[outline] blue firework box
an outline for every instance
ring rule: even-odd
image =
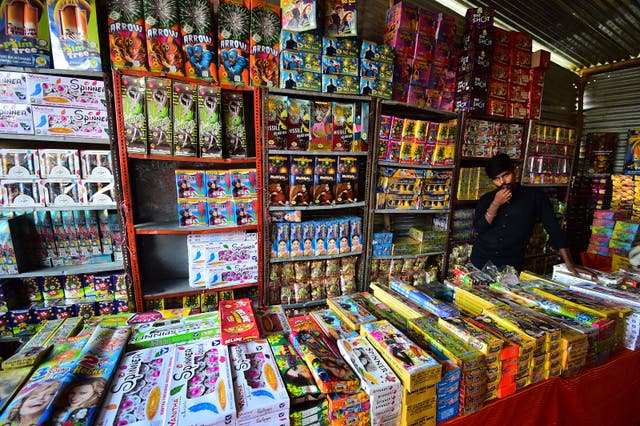
[[[358,57],[360,50],[359,41],[355,38],[341,38],[323,37],[322,42],[322,51],[323,55],[336,56],[347,56]]]
[[[322,77],[322,91],[326,93],[351,94],[354,95],[359,93],[360,77],[348,75],[328,75],[324,74]]]
[[[362,77],[377,78],[385,81],[392,82],[393,78],[393,64],[379,61],[365,59],[361,59],[360,70],[360,76]]]
[[[359,94],[372,96],[381,98],[386,99],[391,99],[392,95],[392,83],[374,78],[361,77],[360,80]],[[381,132],[385,129],[381,128]]]
[[[289,89],[304,90],[320,92],[322,88],[322,74],[315,72],[311,72],[299,70],[281,70],[280,88]],[[282,60],[281,62],[281,69],[282,67]]]
[[[322,70],[323,74],[336,74],[358,76],[359,67],[359,60],[357,56],[335,56],[323,55],[322,60]]]
[[[281,71],[298,70],[317,72],[322,72],[321,62],[322,55],[319,53],[307,52],[303,51],[283,50],[281,54],[281,62],[280,60]]]
[[[382,61],[392,63],[395,58],[395,53],[394,48],[386,44],[379,44],[371,41],[363,40],[360,51],[360,58],[363,59]]]
[[[283,29],[281,33],[281,48],[288,50],[294,50],[321,53],[322,51],[322,46],[323,40],[322,35],[318,30],[312,31],[298,32],[288,31]]]

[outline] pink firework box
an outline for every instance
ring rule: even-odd
[[[150,425],[161,426],[164,422],[167,406],[169,385],[171,381],[175,351],[175,347],[169,346],[144,349],[131,352],[125,355],[116,370],[114,379],[107,393],[98,418],[97,424],[114,424],[118,421],[126,421],[128,425]]]
[[[85,150],[80,152],[80,159],[82,174],[82,178],[96,178],[98,179],[113,178],[113,168],[111,151],[105,150],[93,150],[89,151]]]
[[[30,105],[18,104],[4,104],[0,104],[0,133],[23,134],[34,134],[34,130],[32,116],[32,108]]]
[[[219,338],[210,338],[196,341],[192,343],[177,346],[174,364],[174,370],[169,390],[169,396],[164,424],[177,424],[191,426],[206,424],[221,425],[236,425],[236,410],[230,360],[227,346],[221,344]]]
[[[111,205],[115,204],[114,181],[113,179],[84,179],[77,182],[80,199],[85,203],[91,205]]]
[[[107,112],[104,110],[93,110],[77,108],[71,108],[33,105],[32,110],[35,133],[36,135],[49,136],[57,136],[99,139],[107,140],[109,136],[109,128]]]
[[[17,179],[28,178],[35,178],[39,177],[39,159],[37,150],[21,149],[0,149],[0,157],[2,166],[1,171],[1,177],[5,177]]]
[[[205,198],[205,172],[200,170],[176,170],[175,173],[176,179],[177,197],[178,199],[197,198]]]
[[[280,412],[289,412],[289,397],[281,375],[280,375],[267,339],[260,339],[249,342],[245,342],[230,346],[230,354],[232,367],[232,372],[238,421]]]
[[[208,222],[207,217],[207,205],[206,200],[200,199],[188,199],[178,204],[178,211],[179,227],[206,226]]]
[[[0,185],[2,189],[2,204],[5,206],[11,206],[15,207],[24,206],[44,206],[44,202],[40,194],[40,188],[37,179],[25,180],[13,180],[7,179],[0,181]]]
[[[208,221],[209,226],[234,226],[235,224],[234,207],[233,200],[228,198],[217,198],[215,199],[207,199]]]
[[[75,108],[97,109],[106,110],[106,101],[104,85],[104,81],[40,74],[27,74],[27,91],[29,102],[34,105],[55,106]]]
[[[0,102],[5,103],[28,104],[29,102],[27,95],[27,74],[14,72],[0,72]]]
[[[406,2],[397,3],[387,10],[386,21],[386,33],[391,33],[400,30],[404,30],[414,32],[416,31],[419,19],[419,8],[415,6],[411,5]]]
[[[207,170],[205,173],[205,194],[207,198],[227,198],[232,197],[231,184],[229,171],[225,170]]]
[[[80,178],[81,172],[79,162],[79,155],[77,150],[49,149],[38,150],[39,154],[39,160],[40,176],[43,178],[66,178],[73,179]]]

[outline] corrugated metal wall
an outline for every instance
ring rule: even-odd
[[[583,135],[594,132],[614,132],[619,134],[617,145],[614,172],[622,173],[625,157],[627,141],[627,132],[629,128],[640,127],[640,67],[594,75],[590,77],[585,88],[584,101],[584,118]]]

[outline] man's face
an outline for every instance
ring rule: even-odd
[[[515,174],[513,170],[508,170],[510,171],[505,171],[500,173],[492,180],[494,185],[499,189],[508,188],[512,188],[514,182]]]

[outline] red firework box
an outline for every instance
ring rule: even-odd
[[[251,21],[250,52],[250,73],[251,83],[253,86],[274,87],[278,87],[279,79],[279,57],[280,35],[281,23],[280,18],[281,10],[278,6],[258,0],[251,0]]]
[[[182,39],[179,21],[178,2],[165,2],[161,0],[144,0],[145,27],[147,38],[147,51],[149,70],[153,72],[159,72],[176,75],[183,75],[183,70],[184,66],[183,59]]]
[[[219,307],[221,336],[223,344],[230,344],[244,342],[254,340],[260,337],[259,329],[255,319],[250,299],[246,299],[229,300],[221,301]]]
[[[249,54],[250,32],[250,13],[248,0],[224,0],[220,2],[218,18],[218,34],[219,62],[218,75],[220,83],[244,86],[249,86]]]
[[[217,82],[217,61],[216,57],[217,47],[212,4],[209,0],[179,0],[180,21],[185,63],[184,68],[186,76],[202,80]]]
[[[108,25],[111,63],[113,69],[147,70],[147,50],[143,2],[142,0],[131,0],[127,2],[107,2],[108,14]]]

